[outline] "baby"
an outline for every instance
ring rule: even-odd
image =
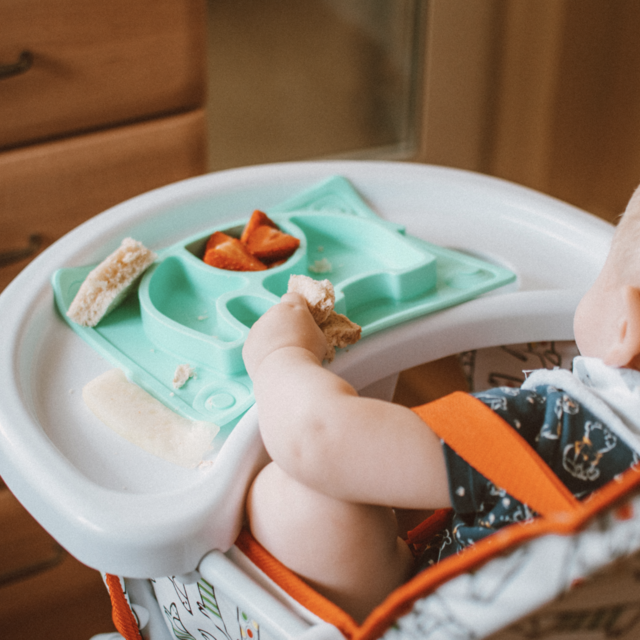
[[[263,441],[272,461],[257,475],[247,498],[247,517],[252,534],[268,551],[317,590],[360,622],[391,592],[415,572],[416,562],[398,531],[398,510],[426,511],[453,506],[454,515],[450,533],[422,565],[442,558],[509,523],[534,516],[529,507],[508,496],[459,458],[412,410],[395,404],[359,396],[347,382],[321,366],[327,345],[302,296],[289,292],[252,327],[244,348],[245,365],[253,383]],[[575,313],[575,337],[582,356],[575,360],[573,373],[558,370],[534,372],[520,389],[496,389],[476,396],[513,426],[548,464],[573,495],[581,499],[638,461],[640,420],[640,251],[640,187],[634,194],[617,229],[603,270]]]

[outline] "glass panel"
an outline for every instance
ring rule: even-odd
[[[209,30],[209,96],[208,100],[210,165],[211,170],[268,162],[326,157],[383,157],[396,159],[411,156],[415,142],[417,101],[422,73],[422,47],[425,31],[426,0],[224,0],[208,0]]]

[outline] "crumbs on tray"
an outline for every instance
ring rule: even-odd
[[[172,381],[174,389],[179,389],[183,387],[189,379],[196,376],[196,372],[190,365],[186,364],[179,364],[174,373],[173,381]]]

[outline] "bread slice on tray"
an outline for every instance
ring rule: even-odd
[[[153,262],[156,258],[156,254],[145,247],[142,243],[131,238],[125,238],[117,250],[112,253],[88,274],[68,309],[67,315],[73,322],[86,327],[95,327],[100,320],[122,302],[138,278]]]

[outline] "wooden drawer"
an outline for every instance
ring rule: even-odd
[[[24,50],[33,53],[33,64],[26,72],[0,79],[0,150],[63,135],[195,108],[203,105],[205,90],[206,25],[204,0],[69,0],[1,0],[0,5],[0,66],[16,62]]]
[[[5,488],[0,490],[0,588],[5,586],[48,570],[60,564],[66,555],[64,551],[28,514],[9,490]]]
[[[0,625],[2,639],[22,640],[44,638],[51,640],[87,639],[98,633],[114,631],[109,596],[98,572],[83,565],[61,549],[55,542],[30,516],[6,488],[0,491],[0,585],[2,592],[0,603]]]
[[[45,247],[87,219],[120,202],[151,189],[206,172],[206,139],[204,110],[195,111],[184,114],[63,140],[0,153],[0,255],[25,247],[31,234],[40,234]],[[0,291],[28,263],[29,258],[0,267]]]

